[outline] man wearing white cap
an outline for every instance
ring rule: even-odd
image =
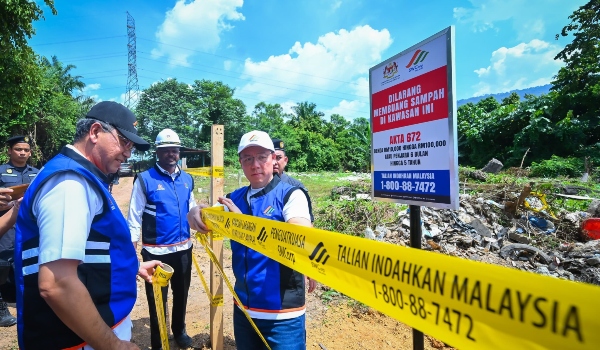
[[[303,275],[235,241],[231,241],[233,271],[236,278],[235,290],[243,305],[234,305],[234,332],[237,350],[263,349],[264,345],[240,309],[245,308],[273,350],[306,350],[305,311],[305,283]],[[261,131],[253,131],[243,135],[238,148],[239,161],[250,186],[241,188],[223,197],[219,197],[219,202],[233,212],[310,227],[311,223],[308,201],[303,191],[280,180],[279,176],[273,176],[273,166],[275,159],[273,143],[269,135]],[[208,233],[207,227],[201,220],[201,212],[203,205],[190,210],[188,217],[191,227],[203,233]],[[309,293],[314,289],[314,285],[310,284]]]
[[[193,195],[194,182],[192,177],[180,169],[178,165],[181,144],[178,136],[172,129],[164,129],[156,136],[156,153],[158,160],[155,166],[146,171],[139,173],[134,181],[128,217],[128,223],[133,244],[137,248],[141,228],[142,243],[143,247],[141,253],[143,261],[158,260],[173,267],[174,273],[170,280],[173,297],[173,304],[171,328],[178,347],[189,348],[192,344],[192,338],[187,335],[185,321],[188,292],[191,278],[192,243],[190,239],[190,226],[185,218],[188,211],[196,205]],[[151,342],[152,349],[162,349],[161,344],[157,312],[155,305],[153,289],[151,283],[145,283],[150,316]],[[163,287],[162,291],[165,311],[167,296],[167,287]]]

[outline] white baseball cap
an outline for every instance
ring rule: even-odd
[[[266,132],[254,130],[243,135],[240,141],[238,148],[238,154],[242,152],[245,149],[252,146],[258,146],[269,150],[275,152],[273,143],[270,137]]]

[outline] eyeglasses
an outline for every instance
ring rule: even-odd
[[[135,149],[135,145],[134,145],[133,141],[130,140],[123,136],[117,131],[117,136],[120,137],[118,138],[124,142],[120,142],[120,143],[125,149],[126,150],[131,151]]]
[[[255,156],[257,157],[251,156],[240,157],[242,164],[247,166],[250,165],[254,164],[255,158],[261,164],[262,164],[266,163],[269,158],[271,158],[271,156],[272,152],[270,153],[265,153]]]
[[[99,121],[96,122],[99,123],[101,127],[104,132],[109,133],[114,136],[115,135],[111,132],[114,130],[116,131],[116,134],[118,138],[117,140],[122,147],[127,151],[131,151],[135,150],[134,142],[130,140],[124,136],[113,126],[109,124]]]

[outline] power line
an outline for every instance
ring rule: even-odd
[[[339,106],[333,106],[325,104],[319,104],[319,106],[331,109],[337,108],[356,113],[363,114],[368,114],[368,111],[362,111],[343,107]],[[237,96],[248,100],[252,100],[260,102],[265,102],[265,101],[257,98],[242,94],[236,90],[233,96]],[[157,78],[140,75],[139,77],[146,79],[152,80],[154,82],[158,80]],[[276,98],[283,98],[280,96],[272,95],[268,94],[261,93],[261,95]],[[151,73],[155,73],[163,75],[164,73],[149,70],[141,69],[142,71],[146,71]]]
[[[191,68],[185,65],[173,64],[170,62],[161,61],[153,59],[145,58],[141,57],[142,59],[151,60],[155,62],[170,64],[181,68],[198,70],[204,72],[217,75],[222,75],[230,78],[253,82],[251,80],[224,74],[213,73],[213,72]],[[315,87],[298,84],[293,84],[293,85],[310,89],[314,90],[318,90],[322,91],[335,93],[360,98],[364,98],[364,96],[348,93],[338,92],[326,89],[316,88]],[[237,73],[245,75],[254,78],[276,82],[285,84],[289,82],[257,76],[237,71],[231,71]],[[222,69],[200,64],[195,63],[191,65],[200,66],[221,71],[230,72],[229,70]],[[140,53],[151,55],[151,54],[146,52],[140,51]],[[262,83],[255,80],[254,82],[260,83],[262,84],[269,85],[271,84]],[[272,85],[270,86],[281,87],[278,85]],[[181,60],[173,60],[175,61],[184,62]],[[335,98],[341,98],[340,96]]]
[[[66,41],[50,43],[34,44],[31,46],[39,46],[56,45],[70,43],[82,42],[89,41],[102,40],[116,38],[127,37],[124,35],[120,35],[116,36],[100,37],[97,38],[85,39]]]

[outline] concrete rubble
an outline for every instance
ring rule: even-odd
[[[479,261],[491,263],[560,278],[600,285],[600,240],[585,242],[580,241],[579,230],[582,220],[592,215],[585,212],[561,212],[554,218],[538,213],[520,208],[516,216],[508,215],[504,210],[504,204],[464,194],[460,198],[460,210],[455,210],[421,207],[422,229],[422,245],[424,249]],[[380,224],[374,231],[369,228],[364,236],[406,246],[410,246],[410,223],[408,210],[401,210],[395,224],[388,224],[384,229]],[[591,209],[595,214],[596,206]]]

